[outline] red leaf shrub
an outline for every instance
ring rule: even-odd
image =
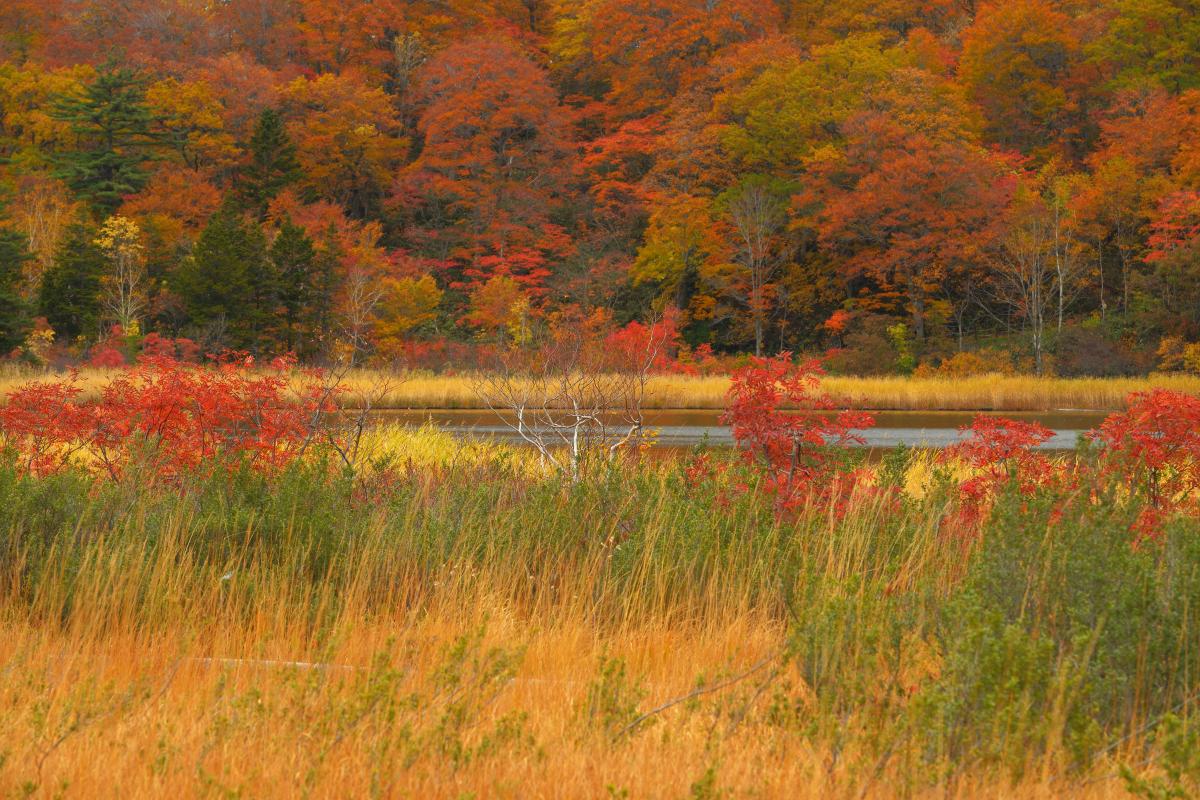
[[[692,458],[684,467],[684,480],[689,487],[696,488],[712,478],[716,471],[710,453],[700,453]]]
[[[793,363],[789,352],[772,358],[754,358],[750,365],[733,373],[722,422],[731,426],[733,436],[746,462],[760,472],[765,490],[774,496],[779,510],[794,510],[810,498],[827,498],[844,483],[830,449],[865,442],[854,430],[872,427],[875,421],[870,414],[854,411],[836,411],[833,402],[819,392],[820,377],[824,372],[819,359],[811,359],[798,364]]]
[[[1158,389],[1129,395],[1126,411],[1111,414],[1091,436],[1104,446],[1101,469],[1110,476],[1115,476],[1144,498],[1148,506],[1136,526],[1145,535],[1155,535],[1163,519],[1170,514],[1182,511],[1194,514],[1200,513],[1200,501],[1195,496],[1200,487],[1200,398],[1176,392]]]
[[[959,489],[963,505],[960,522],[977,523],[984,515],[1001,487],[1014,480],[1020,491],[1028,494],[1054,477],[1056,470],[1052,460],[1034,449],[1054,436],[1052,431],[1040,423],[1019,421],[1001,417],[979,414],[971,425],[962,427],[959,431],[970,435],[967,439],[944,450],[939,457],[941,462],[958,461],[976,470],[977,474],[960,484]]]
[[[707,343],[701,343],[694,350],[680,344],[673,369],[679,373],[691,376],[702,375],[706,376],[724,374],[729,371],[714,352],[712,346]]]
[[[443,337],[426,340],[409,340],[399,344],[394,353],[394,360],[410,369],[440,370],[443,374],[452,374],[456,368],[472,370],[482,369],[495,362],[497,350],[494,345],[483,343],[471,343],[454,341]]]
[[[335,410],[336,387],[327,386],[317,371],[296,371],[292,361],[281,361],[268,371],[254,369],[253,359],[241,357],[206,366],[187,365],[169,358],[148,357],[114,377],[95,400],[81,401],[75,375],[63,380],[29,384],[10,393],[7,404],[0,411],[0,434],[24,471],[41,477],[74,464],[116,480],[135,462],[145,466],[144,475],[173,482],[186,473],[208,466],[245,464],[261,472],[276,472],[301,456],[323,431],[326,415]]]
[[[116,348],[108,344],[100,344],[92,349],[88,365],[97,368],[116,368],[126,365],[126,360],[124,354]]]
[[[198,360],[200,355],[200,346],[192,340],[184,337],[174,339],[162,336],[156,332],[151,332],[142,339],[140,358],[159,358],[176,359],[183,362],[194,362]]]
[[[677,318],[672,315],[647,325],[637,321],[633,321],[605,336],[602,343],[602,366],[618,371],[648,367],[649,371],[664,372],[673,369],[672,351],[678,337]]]
[[[93,429],[93,418],[89,409],[76,401],[82,390],[78,384],[78,376],[73,372],[68,378],[50,382],[33,382],[9,392],[7,404],[0,411],[0,435],[6,448],[18,459],[17,464],[22,473],[40,477],[57,472],[80,450],[86,447],[90,441],[85,432]]]

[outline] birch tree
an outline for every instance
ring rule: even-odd
[[[140,317],[147,304],[144,250],[141,240],[141,230],[134,220],[121,216],[111,216],[104,222],[94,242],[109,260],[110,270],[103,280],[104,291],[103,300],[105,309],[125,331],[137,330]]]
[[[768,314],[770,285],[779,264],[780,236],[787,222],[786,208],[783,199],[766,182],[759,180],[747,180],[731,191],[726,200],[726,213],[738,244],[737,253],[741,263],[746,290],[746,302],[753,324],[756,356],[762,356],[765,324]]]

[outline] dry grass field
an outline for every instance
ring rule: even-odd
[[[750,611],[688,624],[666,618],[602,631],[586,614],[561,612],[544,620],[487,592],[483,573],[472,587],[450,587],[409,610],[398,596],[390,612],[356,607],[353,601],[316,598],[339,609],[321,632],[297,619],[295,605],[259,600],[235,614],[250,599],[212,593],[163,609],[156,625],[138,624],[132,589],[114,578],[64,632],[8,618],[0,626],[0,697],[4,710],[0,788],[6,796],[67,797],[391,797],[460,798],[751,797],[755,798],[954,797],[1126,798],[1114,759],[1101,759],[1086,776],[1061,775],[1053,764],[1013,785],[1003,773],[963,774],[944,785],[915,786],[905,768],[860,745],[871,717],[844,719],[843,737],[821,742],[767,721],[772,697],[754,698],[765,673],[661,713],[643,730],[614,741],[589,714],[588,697],[602,658],[619,659],[649,708],[686,695],[702,680],[742,674],[780,646],[781,626]],[[461,636],[469,644],[464,664],[447,655]],[[289,588],[271,583],[259,589],[284,593]],[[450,662],[462,676],[440,673]]]
[[[1200,376],[1178,375],[1157,375],[1147,378],[1039,378],[1032,376],[983,375],[963,378],[860,377],[827,376],[822,382],[822,390],[842,406],[868,410],[1043,411],[1062,409],[1114,410],[1122,408],[1129,393],[1156,387],[1200,395]],[[351,374],[347,382],[351,405],[356,396],[379,394],[378,405],[391,408],[436,409],[464,409],[480,407],[469,376],[445,376],[422,374],[387,376],[379,372],[364,371]],[[729,383],[726,377],[701,377],[658,375],[652,377],[647,388],[647,407],[663,409],[722,409]]]
[[[948,539],[940,524],[948,501],[929,456],[874,465],[875,481],[900,481],[903,503],[870,492],[851,498],[845,510],[815,507],[782,521],[748,497],[730,502],[682,484],[677,463],[631,464],[573,487],[539,475],[527,456],[500,446],[465,444],[435,430],[374,430],[373,458],[406,458],[402,479],[381,496],[363,499],[324,472],[300,469],[270,480],[248,475],[206,478],[176,489],[143,489],[137,480],[105,487],[69,473],[33,481],[0,468],[0,791],[4,797],[839,798],[1119,798],[1129,796],[1121,764],[1149,780],[1163,776],[1160,734],[1169,709],[1188,711],[1196,624],[1183,610],[1200,597],[1200,588],[1171,564],[1195,563],[1195,530],[1180,531],[1158,555],[1130,548],[1121,511],[1084,510],[1052,540],[1040,541],[1046,510],[1023,500],[1001,509],[982,543]]]

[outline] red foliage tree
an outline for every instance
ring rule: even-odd
[[[1150,250],[1146,259],[1151,262],[1165,260],[1177,251],[1194,249],[1200,241],[1200,191],[1189,190],[1177,192],[1167,196],[1159,205],[1158,213],[1151,222],[1151,231],[1148,242]]]
[[[1200,513],[1200,503],[1195,496],[1200,487],[1200,398],[1166,390],[1157,390],[1130,395],[1125,411],[1110,415],[1091,436],[1104,446],[1102,470],[1111,476],[1117,476],[1148,504],[1135,526],[1143,535],[1152,536],[1157,532],[1163,519],[1175,512]]]
[[[924,339],[927,304],[952,267],[975,257],[992,237],[1009,189],[996,158],[971,142],[907,128],[884,114],[866,114],[848,123],[850,142],[844,165],[834,167],[834,181],[820,227],[820,238],[826,246],[843,254],[852,271],[873,281],[882,292],[894,291],[905,297],[917,339]],[[843,170],[856,176],[846,183]]]
[[[963,51],[959,66],[960,82],[986,115],[989,140],[1023,152],[1046,157],[1061,149],[1060,144],[1077,132],[1079,95],[1077,68],[1081,49],[1071,18],[1046,0],[1006,0],[983,6],[963,36]]]
[[[869,413],[854,411],[836,411],[833,402],[819,392],[819,383],[823,370],[820,360],[814,359],[795,364],[790,353],[782,353],[772,358],[754,358],[750,365],[733,373],[722,422],[728,424],[746,463],[761,473],[763,489],[773,496],[779,511],[795,510],[810,498],[827,498],[839,488],[840,482],[830,449],[865,442],[855,431],[873,426],[875,420]]]
[[[506,273],[535,290],[545,277],[549,263],[570,251],[570,241],[552,220],[570,176],[569,133],[566,117],[545,72],[514,43],[501,36],[460,41],[435,56],[422,70],[421,93],[427,104],[417,126],[424,141],[420,156],[401,176],[393,203],[396,209],[409,216],[407,235],[425,255],[453,262],[460,273],[449,282],[484,283],[497,273]]]
[[[590,50],[593,58],[607,78],[611,87],[608,99],[621,116],[629,118],[661,110],[677,95],[702,76],[715,56],[730,46],[759,38],[778,28],[780,21],[777,6],[755,0],[726,0],[716,3],[705,0],[603,0],[591,10]]]
[[[983,518],[1000,489],[1010,482],[1015,482],[1021,492],[1028,494],[1047,482],[1055,474],[1055,466],[1049,457],[1034,450],[1054,436],[1052,431],[1040,423],[1020,421],[983,414],[976,416],[972,425],[961,428],[961,432],[970,435],[967,439],[944,450],[940,456],[941,462],[958,461],[975,470],[976,474],[961,483],[959,488],[963,505],[960,522],[976,523]]]
[[[648,214],[646,207],[650,198],[644,180],[654,164],[664,131],[664,119],[660,116],[654,116],[626,121],[611,133],[597,138],[587,144],[578,166],[580,174],[588,183],[596,217],[605,226],[626,226],[643,220]]]

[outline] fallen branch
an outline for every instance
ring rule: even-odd
[[[701,696],[719,691],[734,685],[755,674],[778,658],[781,654],[775,653],[763,659],[748,670],[736,676],[719,683],[695,689],[687,694],[668,701],[644,713],[615,733],[613,738],[618,739],[635,729],[648,719],[675,706]]]

